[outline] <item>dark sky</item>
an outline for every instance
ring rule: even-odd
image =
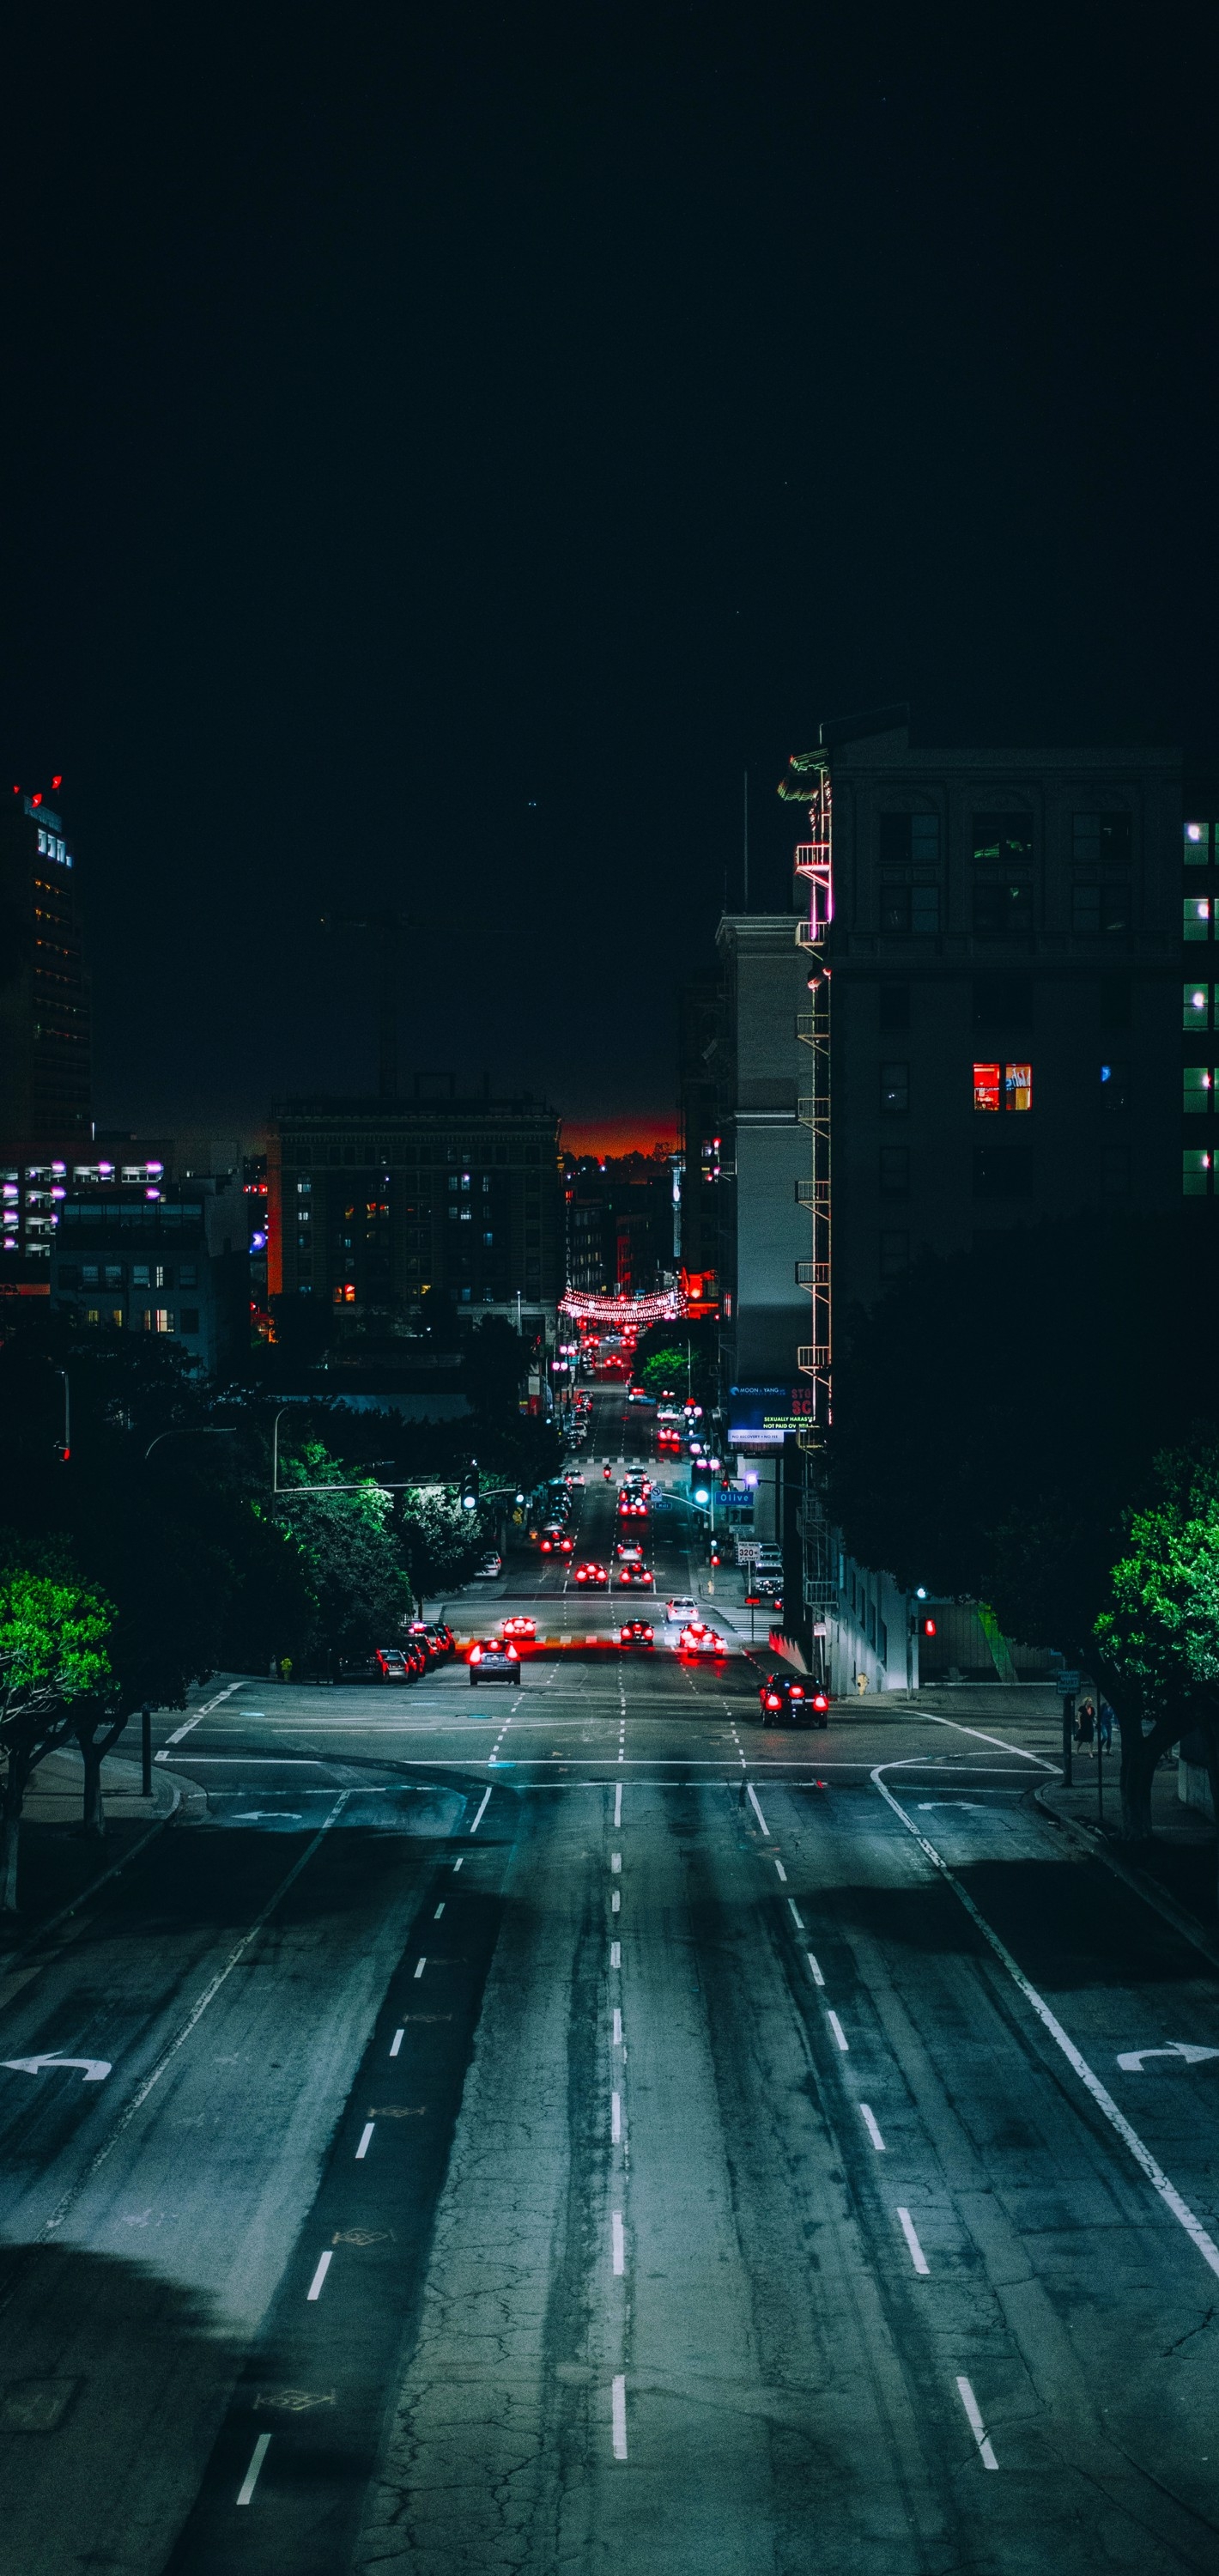
[[[674,988],[705,961],[726,878],[738,900],[742,769],[751,771],[756,895],[784,903],[791,825],[772,788],[820,716],[905,696],[921,740],[1165,739],[1216,758],[1216,143],[1208,13],[749,6],[544,7],[74,8],[48,4],[7,20],[0,725],[12,780],[45,785],[54,769],[87,878],[96,996],[99,1117],[124,1124],[256,1125],[277,1090],[371,1085],[374,981],[366,950],[318,925],[327,904],[399,904],[424,920],[402,970],[402,1061],[545,1090],[572,1119],[660,1126],[673,1101]]]

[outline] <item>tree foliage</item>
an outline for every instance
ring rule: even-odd
[[[300,1548],[314,1605],[307,1642],[311,1659],[356,1660],[396,1637],[413,1609],[411,1588],[391,1526],[392,1498],[370,1479],[353,1490],[305,1491],[305,1487],[344,1487],[348,1474],[318,1440],[307,1440],[294,1455],[281,1460],[281,1483],[287,1494],[278,1507],[279,1525]]]
[[[66,1577],[11,1564],[0,1575],[0,1750],[4,1758],[4,1777],[0,1792],[0,1910],[11,1914],[16,1908],[19,1824],[29,1780],[40,1760],[71,1731],[75,1706],[97,1700],[113,1679],[109,1648],[113,1608],[97,1590]]]
[[[1127,1516],[1123,1553],[1112,1567],[1107,1597],[1093,1630],[1101,1666],[1115,1700],[1122,1732],[1123,1813],[1126,1830],[1140,1836],[1150,1830],[1150,1786],[1156,1760],[1186,1732],[1199,1733],[1215,1788],[1219,1781],[1219,1444],[1207,1439],[1156,1458],[1152,1500]]]

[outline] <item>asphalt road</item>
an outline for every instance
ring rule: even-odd
[[[874,1702],[835,1711],[826,1733],[762,1731],[740,1608],[708,1602],[735,1650],[707,1667],[610,1644],[626,1598],[586,1597],[530,1556],[478,1608],[486,1629],[520,1600],[547,1638],[516,1689],[471,1687],[463,1664],[401,1691],[220,1682],[159,1729],[158,1750],[207,1792],[207,1821],[173,1829],[0,1980],[4,2057],[85,2062],[0,2069],[0,2440],[4,2574],[399,2571],[405,2576],[613,2575],[1214,2569],[1219,2533],[1213,2339],[1219,2328],[1219,2011],[1210,1964],[1101,1864],[1077,1852],[1033,1803],[1055,1747],[1018,1693],[961,1696],[950,1717]],[[648,1525],[659,1598],[708,1580],[688,1551],[688,1515],[667,1503]],[[611,1400],[594,1439],[577,1552],[610,1558],[612,1505],[599,1470]]]

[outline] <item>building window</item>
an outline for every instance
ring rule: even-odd
[[[1129,1106],[1129,1069],[1127,1063],[1101,1063],[1100,1076],[1102,1106],[1109,1111],[1123,1111]]]
[[[1026,936],[1033,930],[1033,888],[1030,880],[975,883],[973,891],[973,928],[981,936]]]
[[[1028,1197],[1032,1188],[1031,1138],[1026,1130],[995,1130],[985,1141],[976,1141],[973,1151],[973,1190],[975,1196],[990,1198]]]
[[[888,1644],[887,1625],[882,1619],[878,1619],[878,1657],[882,1667],[887,1667],[888,1659]]]
[[[880,1235],[880,1276],[887,1280],[903,1276],[909,1268],[909,1236],[907,1231],[886,1229]]]
[[[99,1265],[86,1263],[82,1265],[81,1277],[83,1287],[96,1287],[100,1284],[99,1277]]]
[[[182,1264],[179,1270],[179,1288],[196,1288],[198,1284],[197,1265],[193,1264]]]
[[[1000,813],[984,812],[973,815],[972,852],[975,863],[998,863],[1006,866],[1033,862],[1032,816],[1018,812]]]
[[[192,1308],[184,1308],[181,1312],[181,1330],[185,1335],[198,1336],[200,1329],[200,1310]]]
[[[1207,1150],[1199,1148],[1184,1148],[1182,1158],[1182,1187],[1184,1195],[1208,1195],[1211,1163],[1211,1156]]]
[[[939,887],[934,884],[912,884],[896,881],[882,881],[880,893],[880,930],[892,934],[937,935],[939,930]]]
[[[909,1065],[905,1062],[882,1062],[880,1069],[880,1106],[882,1114],[894,1115],[907,1113],[909,1106]]]
[[[910,1183],[909,1172],[909,1148],[905,1144],[880,1148],[880,1192],[886,1196],[908,1196]]]
[[[1186,821],[1183,832],[1183,856],[1186,864],[1205,866],[1208,861],[1210,828],[1206,822]]]
[[[1183,1027],[1187,1030],[1207,1031],[1210,1027],[1210,986],[1186,984],[1183,989]]]
[[[175,1328],[173,1315],[171,1311],[159,1306],[155,1311],[155,1328],[158,1334],[172,1333]]]
[[[84,1318],[86,1325],[95,1327],[100,1325],[100,1310],[95,1306],[84,1309]]]
[[[973,1098],[975,1111],[997,1112],[1001,1109],[1022,1112],[1030,1110],[1032,1105],[1032,1071],[1029,1062],[1006,1063],[974,1061],[973,1070]]]
[[[151,1273],[149,1264],[135,1264],[132,1269],[131,1282],[133,1288],[148,1290],[151,1285]]]
[[[904,982],[885,982],[879,986],[879,1024],[882,1034],[908,1030],[910,1024],[910,986]]]
[[[1131,815],[1123,809],[1091,814],[1073,815],[1073,853],[1076,863],[1090,865],[1102,871],[1110,867],[1129,869],[1132,849]]]
[[[973,984],[973,1022],[975,1029],[1008,1032],[1025,1031],[1031,1027],[1033,1015],[1032,981],[1028,976],[975,976]]]
[[[1214,1077],[1211,1069],[1186,1065],[1183,1074],[1183,1108],[1186,1113],[1207,1113],[1213,1105],[1213,1087]]]
[[[1212,906],[1208,897],[1186,896],[1183,902],[1182,936],[1187,943],[1210,940],[1212,929]]]
[[[1072,885],[1072,935],[1083,937],[1128,933],[1132,925],[1131,891],[1128,884],[1082,882]]]
[[[1128,1195],[1130,1186],[1130,1154],[1128,1145],[1119,1144],[1106,1147],[1103,1154],[1101,1176],[1103,1193],[1108,1198]]]
[[[882,865],[937,865],[940,857],[940,829],[938,815],[903,812],[879,816],[879,857]]]

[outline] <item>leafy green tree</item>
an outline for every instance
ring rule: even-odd
[[[639,1380],[650,1393],[659,1394],[670,1391],[684,1395],[686,1390],[687,1368],[686,1350],[667,1345],[649,1355],[637,1371]]]
[[[1141,1840],[1151,1833],[1151,1785],[1157,1761],[1184,1733],[1195,1732],[1202,1738],[1219,1818],[1219,1445],[1204,1441],[1156,1459],[1154,1500],[1128,1516],[1125,1551],[1112,1568],[1108,1599],[1094,1626],[1101,1672],[1115,1704],[1121,1736],[1121,1785],[1123,1834]]]
[[[486,1513],[466,1513],[452,1497],[422,1494],[415,1490],[402,1496],[401,1541],[418,1598],[444,1593],[467,1579],[490,1542]]]
[[[301,1549],[316,1607],[308,1646],[314,1658],[357,1659],[397,1636],[412,1610],[412,1592],[391,1527],[392,1498],[371,1479],[352,1490],[325,1491],[326,1486],[342,1487],[349,1482],[346,1472],[319,1441],[308,1439],[294,1455],[280,1460],[281,1485],[286,1489],[278,1506],[280,1522]]]
[[[6,1764],[0,1796],[0,1911],[10,1916],[16,1909],[20,1819],[30,1778],[38,1762],[71,1731],[75,1705],[100,1695],[113,1680],[108,1648],[113,1618],[112,1606],[98,1591],[77,1582],[16,1567],[0,1573],[0,1747]]]

